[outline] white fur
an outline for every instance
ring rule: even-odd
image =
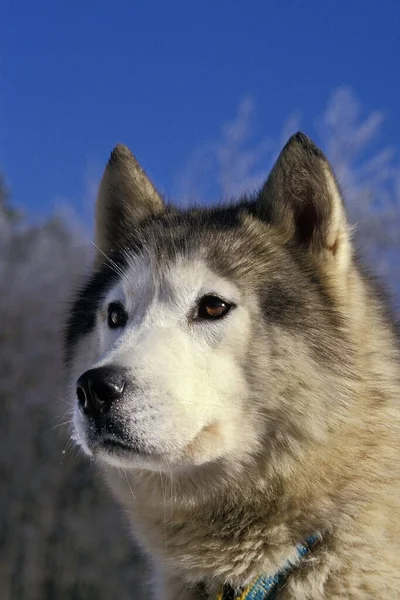
[[[156,468],[197,464],[228,455],[246,453],[246,442],[238,446],[237,439],[252,440],[251,432],[244,436],[244,405],[247,394],[246,383],[238,362],[238,347],[242,352],[249,334],[249,316],[236,286],[212,273],[202,261],[179,258],[167,270],[159,271],[146,256],[133,260],[125,275],[108,294],[98,315],[95,330],[80,342],[74,361],[72,391],[75,396],[75,382],[85,370],[110,364],[117,364],[127,368],[134,388],[115,410],[124,423],[125,433],[151,456],[119,456],[100,449],[98,453],[100,458],[114,466],[127,468],[141,466]],[[189,317],[199,298],[211,292],[237,305],[225,318],[217,321],[194,322]],[[107,323],[107,305],[117,300],[122,302],[129,316],[127,324],[122,330],[111,330]],[[74,418],[76,437],[86,453],[92,453],[87,437],[90,421],[76,408]],[[247,414],[245,427],[253,428]]]

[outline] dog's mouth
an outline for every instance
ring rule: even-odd
[[[115,436],[108,436],[108,435],[100,438],[96,441],[95,450],[102,450],[113,456],[120,456],[127,457],[133,455],[147,456],[149,453],[138,443],[127,441]]]

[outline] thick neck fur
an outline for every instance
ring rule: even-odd
[[[202,580],[230,582],[241,586],[252,577],[261,573],[274,574],[292,554],[296,544],[311,534],[321,533],[326,557],[322,578],[329,580],[329,570],[342,568],[334,550],[342,544],[345,536],[361,537],[365,540],[368,519],[383,505],[392,503],[399,494],[398,458],[392,449],[398,436],[399,386],[393,335],[378,308],[362,300],[366,291],[360,277],[354,271],[343,307],[353,315],[349,326],[357,328],[359,344],[355,351],[353,383],[349,384],[345,418],[341,419],[319,440],[307,434],[297,443],[271,445],[268,455],[262,454],[233,465],[226,461],[202,466],[186,472],[117,471],[108,467],[106,475],[132,519],[138,538],[167,571],[174,571],[188,582],[195,583]],[[400,536],[397,525],[387,532],[386,544],[390,545],[390,536]],[[371,548],[376,542],[371,529]],[[322,385],[317,393],[324,393]]]

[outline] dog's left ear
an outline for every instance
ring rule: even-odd
[[[164,210],[164,204],[162,199],[140,165],[127,147],[123,145],[117,145],[112,152],[102,178],[97,199],[95,221],[95,240],[100,252],[106,253],[122,244],[125,236],[133,229],[149,218],[158,214]]]
[[[328,161],[322,152],[308,137],[300,132],[290,138],[277,160],[268,179],[260,193],[256,205],[260,218],[269,222],[280,231],[285,242],[293,243],[323,259],[329,260],[341,270],[346,270],[351,260],[351,250],[350,233],[343,202],[338,186]]]

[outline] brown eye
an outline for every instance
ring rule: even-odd
[[[197,314],[197,318],[201,319],[214,320],[219,319],[223,317],[229,312],[232,307],[232,305],[228,303],[224,300],[216,296],[212,295],[206,295],[200,299],[198,306]]]
[[[128,317],[126,312],[122,304],[118,302],[114,302],[109,304],[108,309],[108,326],[112,329],[120,328],[124,327],[127,321]]]

